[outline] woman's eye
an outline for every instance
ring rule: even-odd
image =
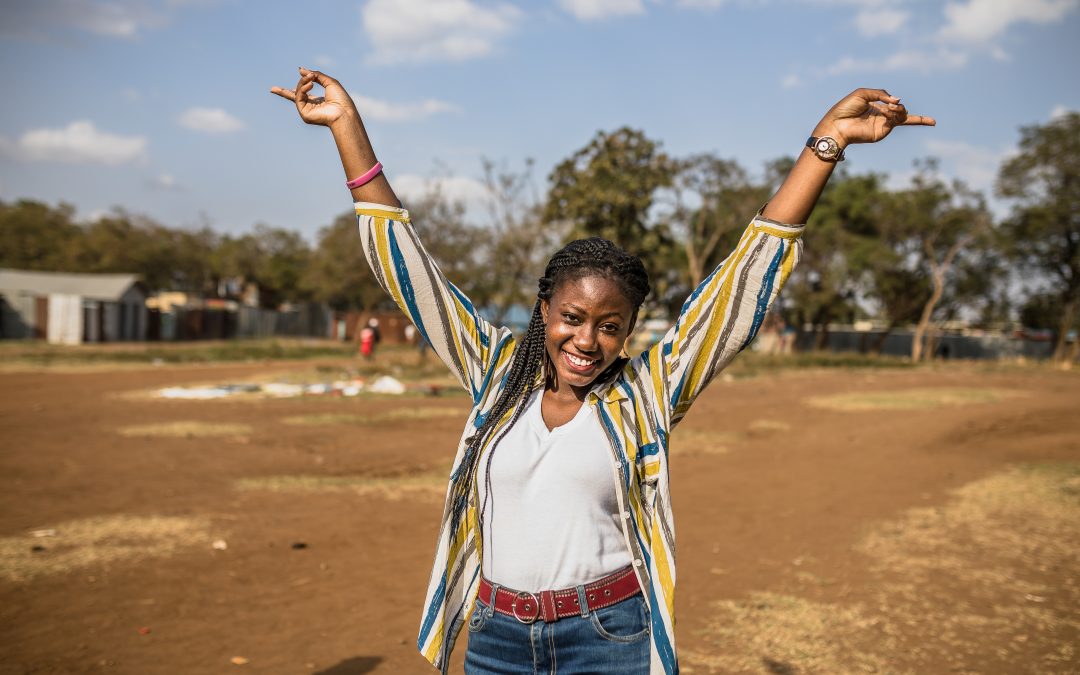
[[[608,324],[601,327],[601,331],[602,330],[609,333],[614,334],[618,332],[618,326]]]
[[[569,323],[575,323],[579,322],[579,318],[575,315],[569,314],[564,314],[563,319]]]

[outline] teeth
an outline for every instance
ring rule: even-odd
[[[571,354],[567,353],[567,357],[570,362],[575,365],[583,367],[594,364],[596,360],[588,360],[582,359]]]

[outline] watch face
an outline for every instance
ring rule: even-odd
[[[815,145],[815,149],[819,154],[827,156],[834,154],[835,150],[834,146],[830,139],[824,138],[820,138]]]

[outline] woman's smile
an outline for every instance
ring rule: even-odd
[[[590,359],[578,356],[569,352],[563,351],[563,354],[570,367],[578,372],[584,373],[591,372],[595,367],[599,359]]]

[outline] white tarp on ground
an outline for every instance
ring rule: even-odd
[[[47,342],[54,344],[76,345],[82,343],[83,329],[83,321],[82,298],[78,295],[54,293],[48,295]]]

